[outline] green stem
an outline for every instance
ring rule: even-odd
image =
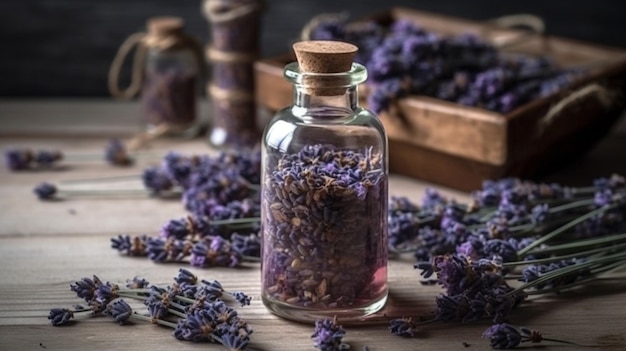
[[[626,240],[626,233],[622,233],[603,237],[577,241],[570,243],[558,245],[551,246],[547,248],[535,250],[530,252],[530,254],[550,254],[561,251],[580,248],[583,248],[587,246],[592,246],[596,245],[605,244],[617,243],[621,241]]]
[[[622,262],[616,262],[616,263],[605,266],[592,272],[590,276],[586,278],[578,280],[572,283],[548,289],[532,291],[526,292],[527,295],[537,295],[544,294],[561,291],[581,285],[597,279],[599,274],[605,273],[618,268],[622,266],[626,263]]]
[[[536,240],[526,247],[518,251],[518,257],[523,257],[530,251],[536,247],[554,238],[563,233],[567,230],[573,227],[598,214],[609,210],[618,207],[618,204],[613,204],[608,206],[599,208],[591,211],[586,214],[579,217],[562,226],[543,236]]]
[[[576,201],[572,202],[569,202],[559,206],[554,207],[549,209],[549,213],[554,214],[552,213],[557,213],[561,211],[568,210],[576,208],[581,207],[592,205],[594,204],[594,199],[585,199]]]
[[[59,184],[72,184],[89,183],[110,182],[123,181],[131,179],[141,180],[141,175],[137,174],[133,174],[131,175],[123,175],[106,177],[92,178],[65,180],[59,181]]]
[[[131,316],[131,318],[139,319],[140,320],[147,321],[151,323],[154,323],[165,326],[175,329],[177,326],[177,324],[171,322],[142,315],[135,312],[133,312]]]
[[[221,225],[236,224],[249,223],[253,223],[260,222],[261,218],[259,217],[247,217],[245,218],[239,218],[231,219],[217,220],[209,221],[210,226],[211,225]]]
[[[621,243],[623,244],[609,246],[600,248],[577,252],[571,254],[561,255],[553,257],[531,260],[520,261],[510,262],[506,262],[501,265],[504,267],[511,267],[523,265],[538,264],[548,263],[553,262],[560,261],[566,259],[580,257],[585,257],[593,254],[607,252],[607,253],[616,251],[626,247],[626,243]]]
[[[192,304],[196,302],[196,300],[194,299],[189,298],[181,295],[177,295],[173,298],[176,300],[187,303]]]
[[[569,341],[562,340],[558,339],[546,338],[542,336],[542,341],[547,341],[561,343],[577,346],[584,347],[589,347],[593,348],[600,347],[599,345],[589,345],[581,344]]]
[[[170,313],[177,316],[182,318],[186,318],[187,317],[185,313],[174,309],[168,308],[168,313]]]
[[[101,196],[126,196],[133,195],[150,196],[149,192],[144,189],[91,189],[87,190],[77,189],[59,189],[58,192],[59,196],[67,195],[74,196],[90,196],[94,195]]]
[[[514,290],[504,295],[509,296],[549,281],[562,276],[596,265],[607,262],[615,262],[616,258],[621,263],[626,263],[621,260],[626,260],[626,253],[620,253],[618,254],[610,255],[599,258],[595,258],[586,262],[557,269],[542,275],[534,281],[523,284]]]
[[[118,297],[122,297],[129,298],[137,300],[143,300],[149,295],[143,295],[137,294],[130,292],[130,293],[125,290],[121,290],[117,292]]]

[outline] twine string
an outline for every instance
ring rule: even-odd
[[[190,48],[197,62],[196,63],[201,77],[206,76],[206,68],[204,62],[202,46],[196,38],[181,33],[176,35],[158,36],[141,32],[130,35],[121,45],[110,67],[108,78],[108,87],[111,94],[114,98],[130,99],[137,95],[140,91],[144,76],[144,71],[143,67],[148,49],[167,50],[182,47]],[[119,88],[119,76],[124,62],[126,58],[135,47],[137,48],[134,55],[130,85],[125,89]]]
[[[246,102],[251,101],[255,98],[250,92],[242,90],[228,89],[228,90],[220,88],[212,84],[208,87],[209,91],[211,97],[215,100],[225,100],[233,102]]]
[[[555,120],[560,116],[565,115],[564,110],[573,105],[584,100],[587,96],[595,96],[597,100],[603,108],[607,109],[611,107],[616,100],[617,95],[598,83],[593,83],[584,86],[574,91],[565,97],[561,99],[554,105],[547,112],[538,122],[537,127],[536,136],[540,137]]]
[[[127,38],[122,44],[118,50],[114,58],[109,71],[108,80],[108,85],[109,91],[114,98],[130,99],[140,92],[143,75],[143,65],[146,53],[146,47],[141,44],[147,34],[145,33],[134,33]],[[125,89],[119,88],[119,77],[124,60],[135,46],[137,47],[133,61],[131,81],[129,86]]]
[[[263,5],[260,3],[251,3],[230,8],[226,7],[223,0],[206,0],[204,3],[204,12],[209,21],[215,24],[219,24],[232,21],[237,19],[254,13],[259,12],[263,9]]]

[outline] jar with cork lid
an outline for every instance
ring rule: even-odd
[[[308,323],[322,318],[336,318],[343,323],[357,322],[381,309],[387,300],[387,242],[388,162],[387,138],[382,123],[372,112],[359,106],[358,86],[368,78],[365,67],[352,61],[358,49],[353,44],[331,41],[303,41],[292,45],[298,60],[285,66],[284,76],[293,86],[293,103],[276,114],[264,131],[262,149],[263,158],[261,191],[262,195],[261,226],[263,240],[262,251],[262,300],[268,309],[279,316]]]
[[[129,99],[140,93],[142,119],[149,131],[157,134],[176,135],[193,132],[197,115],[197,97],[201,79],[205,71],[202,49],[198,40],[184,33],[184,23],[183,18],[168,16],[150,18],[147,22],[147,33],[137,33],[130,36],[121,46],[112,64],[109,74],[109,89],[114,97]],[[124,58],[137,45],[130,86],[123,90],[118,87],[118,78]]]

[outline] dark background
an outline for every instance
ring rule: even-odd
[[[77,96],[107,96],[106,78],[110,64],[119,46],[129,34],[144,30],[146,18],[158,15],[175,15],[183,17],[187,23],[187,31],[207,43],[210,28],[201,11],[202,0],[0,0],[0,96],[10,97]],[[478,20],[484,20],[513,13],[531,13],[542,17],[547,25],[547,33],[601,44],[626,48],[626,6],[622,0],[519,0],[515,1],[473,0],[404,1],[398,0],[375,1],[319,0],[267,0],[267,8],[263,15],[261,32],[262,56],[266,57],[286,52],[297,38],[301,28],[312,16],[320,13],[346,11],[354,18],[387,9],[392,6],[403,6],[421,10]]]

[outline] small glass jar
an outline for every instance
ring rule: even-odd
[[[196,120],[197,112],[197,100],[201,67],[198,45],[183,33],[183,20],[175,17],[159,17],[148,20],[148,34],[144,40],[146,55],[141,92],[141,98],[142,112],[149,129],[168,128],[167,134],[183,133],[191,128]]]
[[[279,316],[308,323],[321,318],[337,318],[343,323],[357,321],[381,309],[387,300],[387,259],[388,153],[386,135],[381,121],[371,112],[359,106],[357,86],[367,79],[365,66],[352,62],[353,52],[343,69],[334,68],[335,51],[350,51],[351,44],[332,42],[301,42],[294,45],[297,56],[300,48],[322,43],[311,58],[307,52],[298,57],[299,63],[294,62],[285,66],[284,75],[294,86],[294,99],[292,105],[278,112],[266,127],[263,137],[262,202],[262,300],[268,309]],[[326,60],[333,67],[315,67],[316,63]]]

